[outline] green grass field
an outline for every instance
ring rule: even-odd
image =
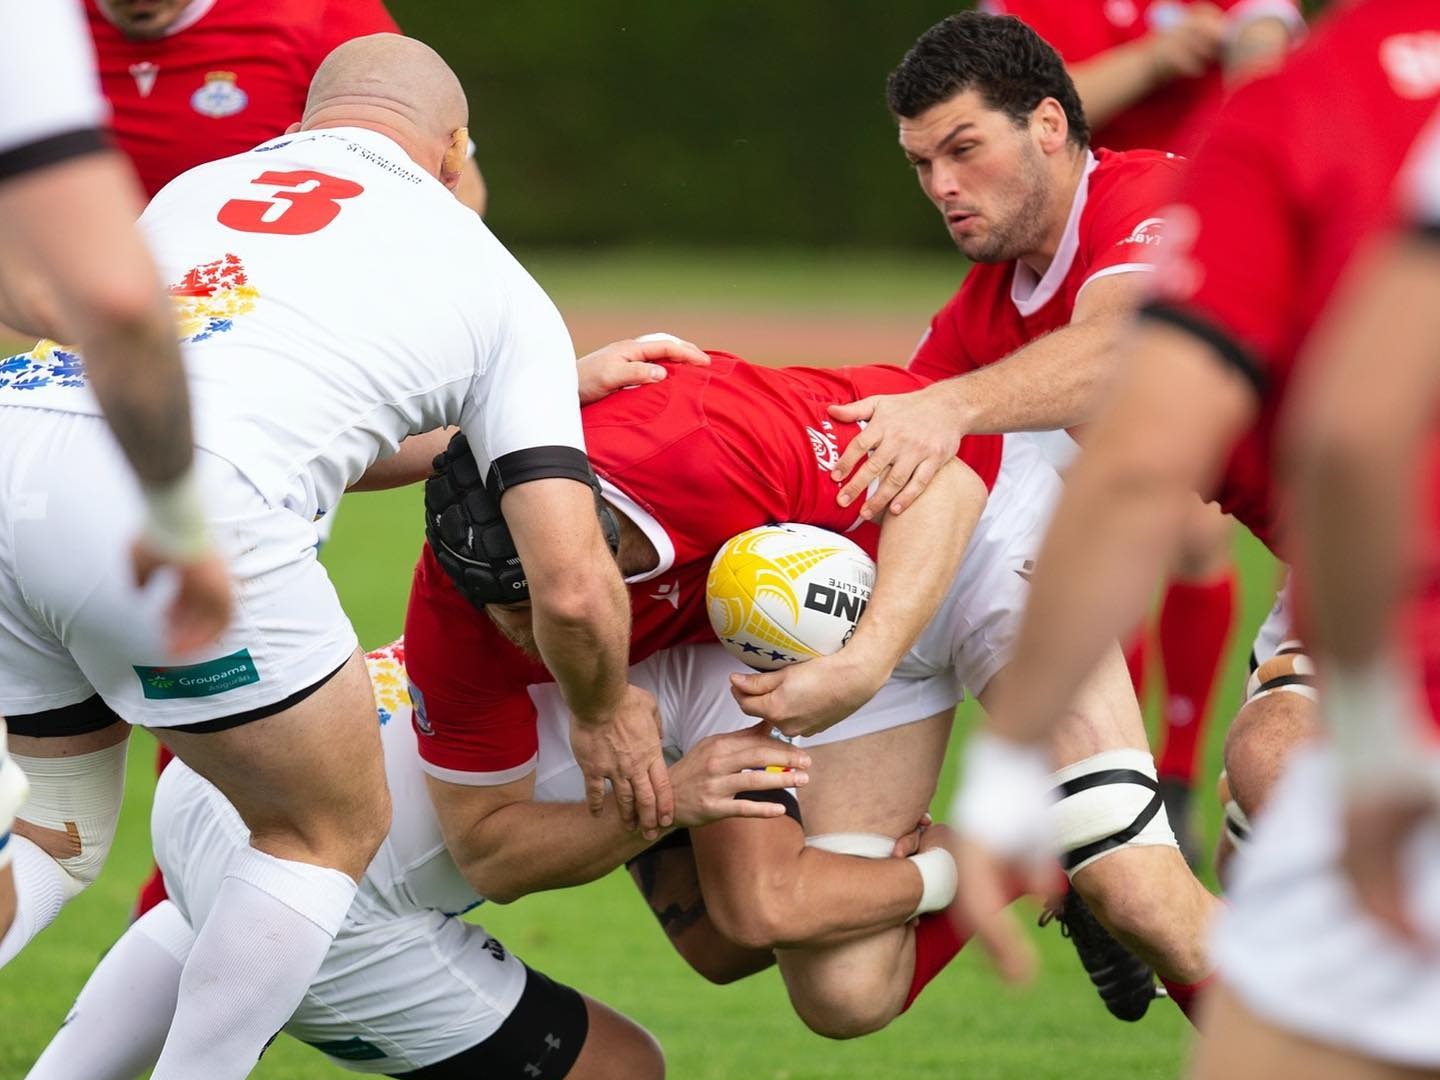
[[[966,951],[926,992],[914,1008],[882,1034],[847,1043],[828,1042],[808,1033],[792,1014],[773,970],[729,987],[712,987],[690,972],[671,949],[625,875],[616,874],[583,889],[530,897],[508,907],[486,905],[475,915],[532,965],[611,1004],[645,1024],[664,1046],[673,1076],[682,1080],[819,1080],[825,1078],[1092,1080],[1145,1080],[1178,1075],[1189,1037],[1188,1025],[1163,1001],[1138,1025],[1122,1025],[1107,1016],[1056,928],[1036,932],[1045,967],[1035,988],[1012,993],[991,977],[978,953]],[[700,310],[710,326],[716,310],[771,315],[802,309],[808,319],[872,309],[882,318],[910,317],[909,342],[954,285],[955,259],[896,259],[866,265],[861,259],[736,256],[693,258],[669,253],[656,256],[546,256],[529,261],[565,311],[668,312],[682,333],[688,313]],[[61,1021],[94,961],[123,930],[138,885],[148,870],[148,806],[153,783],[153,741],[142,732],[132,742],[127,806],[104,876],[0,977],[0,1080],[20,1078]],[[399,633],[410,573],[420,542],[419,493],[412,490],[347,498],[325,558],[365,646],[379,645]],[[1239,697],[1248,642],[1273,597],[1274,567],[1249,536],[1236,540],[1244,590],[1234,645],[1216,700],[1220,720]],[[252,1075],[265,1080],[295,1080],[346,1075],[308,1048],[281,1038]],[[1213,724],[1203,785],[1213,781],[1222,731]],[[1218,812],[1205,797],[1207,836],[1213,840]],[[905,339],[897,339],[897,354],[874,358],[902,361]],[[937,816],[948,801],[948,778],[937,800]]]

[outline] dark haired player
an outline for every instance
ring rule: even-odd
[[[1157,151],[1093,151],[1078,95],[1057,53],[1018,19],[967,12],[946,18],[920,37],[888,79],[888,101],[899,125],[901,146],[961,252],[977,264],[932,323],[909,366],[936,383],[910,394],[868,398],[830,410],[833,418],[869,423],[838,461],[832,475],[846,480],[838,499],[845,506],[878,482],[862,513],[905,510],[966,433],[1071,430],[1091,419],[1114,369],[1114,346],[1150,282],[1148,253],[1159,241],[1160,215],[1181,173],[1179,160]],[[1155,848],[1139,854],[1155,864],[1148,872],[1168,883],[1158,894],[1189,897],[1179,910],[1165,913],[1130,902],[1094,914],[1174,984],[1188,984],[1208,973],[1199,931],[1213,903],[1174,850]],[[1093,975],[1127,961],[1111,946],[1083,954]],[[1140,972],[1120,996],[1139,998],[1118,1008],[1133,1015],[1149,993],[1148,973]],[[1153,759],[1143,769],[1147,785],[1157,785]],[[1072,904],[1073,922],[1089,919],[1081,904]]]
[[[1209,124],[1228,90],[1278,65],[1304,29],[1304,20],[1293,0],[1135,0],[1119,4],[1098,0],[985,0],[981,9],[1022,19],[1058,51],[1073,79],[1092,132],[1092,143],[1112,150],[1151,149],[1190,153]],[[1163,675],[1162,735],[1157,742],[1157,770],[1167,812],[1192,866],[1200,862],[1200,849],[1191,811],[1193,786],[1211,716],[1211,700],[1231,635],[1237,585],[1232,555],[1233,523],[1212,504],[1198,504],[1194,510],[1152,626],[1143,624],[1127,644],[1127,658],[1138,696],[1143,702],[1153,665],[1146,663],[1153,641]]]
[[[1391,220],[1393,180],[1440,98],[1440,15],[1423,0],[1374,0],[1338,11],[1280,73],[1237,90],[1193,161],[1168,222],[1170,251],[1161,252],[1160,298],[1144,310],[1123,377],[1072,473],[1036,575],[1016,665],[1022,671],[994,716],[994,748],[1010,765],[1003,784],[982,781],[996,796],[989,812],[1011,818],[1034,814],[1044,756],[1035,746],[1101,650],[1104,637],[1141,610],[1173,546],[1185,508],[1197,491],[1212,495],[1282,558],[1292,545],[1283,519],[1274,457],[1276,422],[1300,367],[1302,345],[1364,237]],[[1248,1008],[1272,1015],[1311,1015],[1324,990],[1356,969],[1306,976],[1305,969],[1327,957],[1317,946],[1344,928],[1328,922],[1306,942],[1307,958],[1270,971],[1251,963],[1221,964]],[[1291,745],[1314,729],[1313,705],[1294,693],[1286,714],[1265,716],[1265,745],[1240,755],[1232,734],[1226,758],[1233,787],[1245,776],[1254,812]],[[973,881],[984,876],[986,857],[968,843],[961,850]],[[1176,998],[1196,995],[1193,986],[1172,988]],[[997,938],[1001,950],[1014,946],[1014,939]]]

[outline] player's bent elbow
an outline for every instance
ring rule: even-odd
[[[787,986],[793,1010],[811,1032],[827,1039],[844,1040],[869,1035],[886,1027],[899,1013],[901,1002],[896,999],[896,989],[877,973],[848,971],[844,979],[832,979],[819,984],[791,985],[787,979]]]

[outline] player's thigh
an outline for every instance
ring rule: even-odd
[[[355,843],[378,845],[388,827],[390,806],[372,688],[362,654],[357,649],[333,676],[297,704],[261,719],[204,733],[166,728],[155,732],[179,757],[221,791],[250,826],[255,846],[277,857],[309,861],[336,858],[340,867],[358,878],[374,847],[356,867],[352,865]]]
[[[896,837],[912,829],[928,808],[933,797],[953,721],[953,709],[915,721],[834,742],[802,741],[812,760],[809,783],[797,791],[804,828],[808,836],[840,832],[864,832]]]
[[[666,1075],[665,1062],[660,1045],[643,1027],[617,1011],[587,995],[583,995],[590,1027],[584,1045],[570,1072],[566,1074],[566,1080],[659,1080]]]
[[[1187,1075],[1192,1080],[1272,1080],[1279,1077],[1302,1077],[1306,1080],[1421,1080],[1440,1076],[1440,1070],[1416,1069],[1385,1063],[1293,1034],[1251,1012],[1223,983],[1208,993],[1200,1026],[1204,1038],[1196,1040],[1194,1059]]]
[[[1054,730],[1052,741],[1056,761],[1062,765],[1080,761],[1104,751],[1130,749],[1148,752],[1149,746],[1139,705],[1119,647],[1111,644]],[[993,683],[982,700],[982,706],[993,692]],[[1009,676],[1007,669],[996,677],[996,682]]]

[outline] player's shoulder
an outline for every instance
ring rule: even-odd
[[[1089,179],[1089,199],[1091,203],[1131,192],[1140,184],[1147,188],[1171,186],[1183,173],[1186,161],[1183,157],[1166,151],[1147,149],[1113,150],[1099,148],[1093,151],[1097,164]]]

